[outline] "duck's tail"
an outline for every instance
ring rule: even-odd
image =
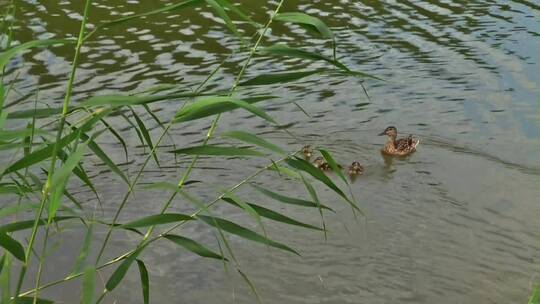
[[[420,142],[420,139],[417,139],[413,141],[413,146],[416,150],[416,148]]]

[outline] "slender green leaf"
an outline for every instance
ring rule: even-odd
[[[149,304],[149,277],[147,269],[143,261],[138,259],[136,259],[136,260],[138,267],[140,276],[141,284],[143,299],[144,304]]]
[[[268,168],[268,170],[274,171],[278,173],[280,176],[285,175],[289,177],[294,179],[298,180],[302,179],[301,178],[299,173],[286,167],[278,165],[274,163],[271,167]]]
[[[251,133],[246,132],[242,131],[230,131],[228,132],[222,133],[222,136],[229,137],[248,143],[253,144],[258,146],[280,154],[286,154],[286,152],[278,146],[267,141]]]
[[[47,40],[35,40],[24,43],[6,50],[0,54],[0,71],[2,71],[7,63],[15,56],[20,53],[28,49],[36,47],[42,47],[61,44],[74,43],[74,40],[62,39],[49,39]]]
[[[0,259],[0,273],[1,275],[4,266],[5,258],[6,260],[6,256],[4,253]],[[1,287],[0,289],[1,291]]]
[[[233,193],[226,191],[222,191],[223,194],[224,192],[224,196],[222,199],[242,209],[257,222],[263,232],[265,238],[268,238],[267,235],[266,231],[261,219],[260,215],[248,204],[238,197],[233,194]]]
[[[225,23],[227,27],[231,32],[242,40],[244,40],[242,36],[238,31],[236,27],[233,22],[224,9],[219,3],[214,0],[205,0],[205,2],[211,6],[216,13]]]
[[[297,251],[281,243],[276,242],[261,235],[249,229],[243,227],[237,224],[227,220],[221,218],[208,216],[199,215],[196,217],[209,225],[215,227],[219,226],[219,228],[225,231],[230,233],[252,241],[261,243],[276,248],[293,253],[297,255],[301,255]]]
[[[21,203],[16,205],[10,206],[5,206],[1,208],[0,209],[0,218],[20,213],[20,212],[37,209],[40,205],[37,203]]]
[[[24,221],[19,221],[7,224],[0,226],[0,233],[6,233],[18,231],[27,229],[32,228],[34,224],[34,220],[22,220]],[[66,220],[75,219],[81,219],[80,217],[76,216],[64,216],[60,217],[58,216],[54,218],[53,217],[52,222],[58,222]],[[47,219],[42,219],[38,221],[38,226],[44,225],[47,223]]]
[[[113,273],[107,282],[105,286],[107,291],[111,291],[118,286],[118,285],[122,280],[133,262],[147,245],[147,243],[140,247],[127,257],[122,262]]]
[[[533,293],[530,298],[528,302],[528,304],[540,304],[540,285],[539,285],[534,289]]]
[[[15,111],[8,114],[7,118],[10,119],[24,119],[33,118],[37,119],[42,118],[47,118],[52,117],[55,115],[62,113],[63,109],[60,107],[56,108],[44,108],[27,110]],[[69,108],[69,112],[70,112],[74,109],[73,108]]]
[[[312,70],[314,71],[296,72],[276,73],[266,74],[262,74],[250,79],[239,84],[242,86],[265,85],[280,83],[286,83],[290,82],[310,76],[314,74],[321,73],[321,70]]]
[[[82,303],[85,304],[93,304],[94,302],[94,298],[95,280],[96,270],[94,266],[88,266],[85,270],[84,272],[82,286]]]
[[[150,135],[145,125],[136,112],[132,109],[132,112],[136,121],[140,131],[142,133],[144,140],[145,138],[146,143],[152,151],[154,148],[154,146]],[[158,167],[160,166],[156,151],[155,150],[152,154],[152,155]]]
[[[21,140],[33,134],[47,134],[49,133],[45,131],[40,129],[24,128],[26,129],[12,130],[0,130],[0,141]]]
[[[316,192],[314,188],[308,180],[302,175],[301,174],[302,180],[303,182],[310,195],[315,203],[317,204],[322,223],[323,227],[325,241],[327,238],[327,233],[326,224],[324,218],[324,214],[323,214],[320,202]]]
[[[212,145],[205,145],[203,146],[197,146],[175,150],[170,152],[173,153],[191,155],[201,155],[224,156],[265,156],[262,153],[246,148],[227,147]]]
[[[270,122],[275,124],[276,122],[262,110],[252,105],[251,103],[259,101],[258,99],[253,99],[251,102],[230,97],[224,96],[210,96],[196,101],[193,103],[184,107],[177,113],[173,122],[176,123],[194,120],[214,115],[233,110],[238,108],[242,108]]]
[[[3,262],[2,272],[0,272],[0,290],[4,291],[11,290],[10,286],[10,282],[12,281],[11,277],[12,263],[12,255],[8,254],[5,254],[4,257],[4,264]],[[10,298],[11,294],[10,292],[3,292],[1,293],[0,294],[0,303],[9,303]]]
[[[258,186],[254,184],[250,184],[250,185],[263,194],[275,200],[288,204],[309,207],[313,207],[318,208],[319,206],[318,204],[314,202],[296,198],[285,196]],[[333,211],[332,209],[326,206],[321,204],[320,207],[328,210]]]
[[[300,226],[306,228],[317,230],[322,230],[321,228],[311,225],[303,223],[286,216],[274,211],[258,205],[251,203],[245,203],[250,206],[252,210],[258,214],[259,216],[267,218],[275,221],[284,223],[292,225]],[[233,200],[229,198],[225,197],[223,200],[235,206],[242,208]]]
[[[254,284],[250,281],[247,275],[238,268],[237,269],[238,273],[239,273],[256,297],[259,304],[263,304],[262,300],[257,291]]]
[[[3,113],[3,110],[5,97],[4,95],[5,93],[4,86],[2,81],[0,81],[0,117]],[[1,125],[0,127],[1,129]]]
[[[221,255],[216,253],[197,242],[189,238],[177,235],[167,234],[163,236],[163,237],[172,242],[202,257],[211,258],[228,261],[227,259]]]
[[[0,246],[2,247],[9,252],[16,258],[23,262],[23,263],[26,261],[25,256],[25,252],[23,246],[17,241],[10,236],[5,233],[1,232],[0,235]]]
[[[143,217],[143,218],[126,223],[119,226],[119,227],[124,228],[137,228],[157,225],[177,222],[181,221],[194,220],[194,218],[188,215],[179,213],[163,213],[165,214],[160,214]]]
[[[340,167],[335,161],[331,155],[327,150],[320,148],[322,149],[318,149],[321,153],[327,162],[330,166],[333,171],[334,172],[346,183],[348,183],[347,179],[345,177],[341,171],[341,169]]]
[[[286,12],[277,14],[274,18],[275,21],[289,22],[309,27],[313,30],[320,34],[323,38],[330,39],[334,39],[334,35],[330,29],[323,21],[316,17],[311,16],[304,13],[296,12]]]
[[[88,146],[93,153],[98,157],[108,166],[111,171],[115,173],[124,181],[129,185],[129,180],[116,164],[111,160],[108,156],[99,146],[95,141],[91,140],[89,141],[88,142]],[[86,140],[88,139],[87,135],[83,135],[83,139]]]
[[[54,189],[62,180],[67,179],[73,170],[79,163],[83,156],[86,149],[87,143],[83,143],[78,145],[77,149],[72,153],[70,154],[64,163],[63,166],[56,170],[51,178],[51,189]]]
[[[294,158],[290,158],[286,160],[287,164],[296,169],[301,170],[309,174],[316,179],[320,181],[339,195],[343,198],[356,210],[360,211],[356,204],[349,199],[342,190],[337,187],[322,171],[316,168],[308,162],[300,158],[296,157]]]
[[[234,13],[242,19],[247,22],[253,26],[257,28],[261,28],[262,26],[261,24],[257,23],[254,21],[241,10],[237,7],[231,4],[229,1],[225,0],[214,0],[218,3],[223,7],[228,9]]]
[[[36,150],[18,160],[6,169],[5,168],[4,174],[6,174],[24,168],[29,167],[34,164],[38,163],[50,157],[54,149],[54,143],[48,145],[42,149]],[[80,137],[79,131],[85,132],[89,129],[98,121],[104,116],[110,114],[111,110],[106,110],[100,112],[96,114],[82,125],[80,128],[72,132],[60,139],[58,148],[61,149],[73,141]]]
[[[90,247],[93,235],[93,225],[94,224],[90,223],[87,228],[87,229],[83,242],[81,246],[80,252],[75,262],[75,264],[72,272],[70,273],[74,274],[78,273],[82,270],[90,251]]]

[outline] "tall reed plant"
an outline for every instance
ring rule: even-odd
[[[253,97],[242,96],[239,87],[257,86],[264,93],[267,86],[301,81],[305,77],[340,75],[377,78],[368,74],[350,69],[337,58],[339,49],[336,38],[330,28],[319,18],[300,12],[283,12],[284,0],[280,0],[266,20],[254,20],[240,6],[225,0],[186,0],[151,11],[100,23],[90,31],[86,23],[92,12],[93,0],[86,0],[77,39],[36,40],[13,44],[12,29],[17,9],[12,1],[2,17],[2,44],[4,48],[0,54],[0,68],[2,75],[0,86],[0,149],[4,162],[0,168],[0,194],[4,203],[0,210],[0,244],[3,253],[0,259],[0,283],[2,303],[51,303],[39,296],[42,290],[81,278],[81,303],[101,303],[122,282],[129,269],[136,263],[140,276],[143,303],[150,303],[149,272],[141,253],[150,246],[159,246],[157,240],[167,240],[191,254],[206,258],[221,260],[227,268],[236,270],[260,301],[255,286],[242,270],[227,238],[229,234],[299,256],[298,250],[269,237],[264,222],[271,221],[326,233],[324,213],[333,209],[320,202],[314,181],[330,189],[356,212],[361,212],[355,200],[340,184],[347,186],[347,180],[341,175],[342,183],[337,183],[298,155],[297,151],[291,151],[245,130],[227,130],[222,136],[243,145],[212,144],[216,130],[223,114],[233,111],[247,111],[270,125],[281,126],[258,103],[271,103],[273,96],[263,94]],[[134,94],[95,95],[74,105],[72,97],[82,47],[94,39],[96,33],[150,16],[188,9],[195,5],[211,11],[222,20],[225,28],[240,41],[239,48],[230,54],[224,61],[242,58],[240,68],[229,90],[213,91],[207,88],[224,64],[218,63],[212,73],[191,92],[179,91],[174,88],[149,90]],[[4,74],[12,59],[33,48],[69,44],[75,48],[61,108],[38,107],[36,101],[31,109],[24,109],[22,105],[8,102],[16,87],[17,79]],[[208,201],[202,200],[185,189],[201,156],[216,157],[253,157],[267,160],[267,164],[251,173],[235,185],[224,185],[220,194]],[[145,214],[126,222],[119,221],[123,212],[133,199],[133,192],[141,187],[141,176],[151,161],[160,166],[160,153],[188,156],[191,160],[176,182],[160,181],[154,185],[172,191],[157,214]],[[76,265],[59,280],[46,282],[42,280],[43,267],[48,264],[47,255],[51,230],[57,231],[66,223],[79,223],[84,233],[81,251],[74,259]],[[130,148],[108,119],[113,116],[122,116],[127,124],[132,126],[147,150],[135,174],[130,175],[109,157],[100,142],[100,136],[108,132],[122,145],[127,157]],[[99,216],[100,192],[85,170],[89,154],[99,159],[127,188],[111,220]],[[280,43],[269,43],[264,38],[275,23],[295,24],[308,30],[305,35],[315,35],[327,40],[330,47],[327,55],[314,51],[309,47],[299,48]],[[285,57],[324,63],[324,68],[301,71],[274,71],[246,79],[245,75],[255,57],[261,58]],[[321,217],[321,227],[304,223],[285,214],[245,200],[236,192],[247,185],[251,191],[280,203],[314,210]],[[277,172],[281,178],[291,180],[306,188],[309,198],[292,197],[252,183],[253,179],[270,171]],[[171,138],[169,131],[188,122],[212,117],[212,121],[199,146],[182,146],[182,138]],[[104,260],[105,254],[110,247],[112,234],[125,231],[139,236],[138,244],[115,258]],[[206,225],[218,235],[215,246],[205,245],[189,236],[183,227],[197,222]],[[218,215],[214,207],[219,204],[240,210],[256,224],[256,228],[246,227]],[[174,100],[179,106],[176,113],[165,122],[155,116],[149,105]],[[96,205],[90,207],[70,191],[72,184],[81,184],[96,195]],[[197,210],[191,214],[171,212],[171,207],[178,196]],[[147,112],[160,126],[160,135],[153,138],[140,114]],[[102,285],[95,279],[106,267],[110,275]],[[175,141],[173,151],[165,151],[162,144],[165,138]],[[94,229],[105,229],[105,236],[99,244],[94,236]],[[321,150],[329,164],[336,164],[328,151]],[[26,127],[14,127],[22,121],[26,121]],[[33,288],[22,289],[33,281]],[[238,29],[239,24],[246,25],[248,29]],[[90,255],[93,247],[97,249],[95,256]]]

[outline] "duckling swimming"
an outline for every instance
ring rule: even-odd
[[[329,165],[325,160],[323,157],[319,156],[314,160],[313,165],[317,168],[323,171],[328,171],[331,169]]]
[[[397,139],[397,129],[393,126],[388,126],[383,132],[379,134],[380,136],[384,135],[388,135],[388,140],[384,146],[381,151],[386,154],[390,155],[401,156],[405,156],[410,154],[415,151],[417,146],[419,143],[419,139],[413,138],[412,135],[407,136],[409,137]]]
[[[364,169],[359,162],[355,161],[349,166],[348,170],[348,174],[351,178],[362,174],[364,170]]]
[[[303,147],[301,151],[303,155],[305,160],[309,161],[310,159],[313,155],[313,150],[311,146],[309,145],[307,145]]]

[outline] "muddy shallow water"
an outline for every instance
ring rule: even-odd
[[[320,198],[338,212],[324,217],[330,231],[326,242],[320,233],[267,222],[270,236],[301,251],[301,258],[231,237],[236,257],[267,303],[525,303],[532,287],[540,278],[540,145],[539,111],[540,75],[539,3],[535,1],[287,1],[283,11],[300,10],[322,18],[336,32],[339,59],[352,68],[372,73],[387,81],[366,80],[371,102],[363,93],[358,79],[327,75],[309,77],[290,85],[242,89],[242,94],[271,93],[279,98],[260,104],[277,120],[288,127],[295,138],[240,110],[223,116],[217,132],[235,129],[252,131],[292,151],[306,144],[328,148],[343,165],[358,159],[367,171],[351,186],[366,216],[355,219],[347,205],[319,184]],[[85,48],[75,87],[74,102],[95,94],[140,91],[161,83],[181,83],[194,88],[239,44],[206,8],[192,8],[175,13],[136,21],[97,34]],[[256,300],[233,269],[224,272],[222,263],[198,258],[162,240],[143,254],[151,275],[151,300],[155,303],[252,303]],[[67,46],[27,53],[10,66],[9,77],[21,72],[16,85],[21,94],[9,100],[28,99],[30,107],[39,85],[39,100],[51,105],[60,105],[72,54]],[[21,41],[76,35],[82,8],[68,1],[42,4],[35,1],[19,1],[14,39]],[[205,183],[188,188],[205,200],[213,199],[219,187],[231,186],[267,162],[263,160],[202,158],[191,178]],[[53,237],[54,251],[45,270],[44,282],[60,278],[69,271],[81,243],[82,231],[69,227]],[[124,184],[95,159],[86,166],[103,197],[104,218],[111,218],[126,189]],[[385,159],[378,153],[385,140],[376,135],[389,125],[422,138],[417,152],[406,159]],[[107,1],[97,1],[89,19],[91,24],[130,12],[145,12],[163,5],[154,1]],[[126,127],[121,136],[138,149],[131,150],[129,162],[125,162],[122,148],[113,137],[104,137],[103,146],[128,174],[135,174],[142,161],[143,150],[134,131]],[[140,189],[121,216],[123,220],[158,212],[168,195],[162,191]],[[300,28],[279,25],[270,33],[267,43],[282,42],[297,46],[299,41],[330,56],[331,50],[326,42],[308,35]],[[169,154],[161,153],[162,170],[152,164],[144,173],[143,182],[177,181],[190,160],[182,157],[178,168]],[[274,204],[248,187],[238,193],[248,200],[268,205],[306,222],[321,224],[318,212]],[[255,61],[248,71],[248,76],[279,70],[321,67],[320,63],[281,59]],[[139,276],[134,267],[126,281],[104,302],[141,303]],[[178,126],[170,133],[179,147],[200,143],[210,120]],[[308,197],[303,188],[268,173],[255,180],[274,190],[294,196]],[[45,290],[42,295],[66,304],[78,300],[80,281]],[[240,57],[228,61],[207,89],[228,89],[240,67]],[[111,258],[134,245],[140,237],[130,234],[116,233],[105,257]],[[183,232],[207,244],[215,244],[215,234],[205,226],[187,225]],[[276,2],[244,1],[246,10],[257,11],[253,18],[263,21]],[[166,120],[181,105],[176,101],[151,105],[156,114]],[[256,225],[231,207],[219,206],[215,211],[251,227]],[[92,206],[95,200],[85,187],[73,191]],[[161,130],[148,115],[142,115],[156,137]],[[177,199],[173,210],[189,211],[183,199]],[[311,116],[306,116],[292,101],[299,103]],[[97,231],[95,245],[103,238],[103,231]],[[170,149],[170,140],[165,141],[163,151]],[[104,281],[110,272],[104,270]]]

